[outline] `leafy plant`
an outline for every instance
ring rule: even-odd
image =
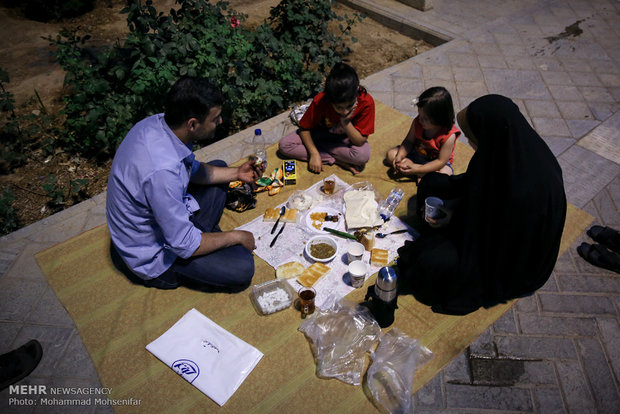
[[[70,197],[74,201],[79,201],[84,198],[86,189],[88,184],[88,179],[81,178],[72,180],[69,183],[68,188],[62,185],[56,175],[52,174],[47,177],[46,183],[42,187],[46,194],[50,199],[48,205],[55,210],[61,209],[63,205],[67,204]]]
[[[0,195],[0,235],[4,235],[10,233],[15,230],[19,228],[19,221],[17,215],[17,211],[12,207],[12,203],[15,199],[15,197],[11,191],[6,188]]]
[[[0,133],[0,173],[6,173],[16,166],[22,164],[24,160],[22,133],[20,129],[19,120],[15,110],[15,101],[12,93],[6,90],[5,84],[9,82],[9,76],[7,72],[0,68],[0,111],[3,127]]]
[[[65,99],[66,131],[58,140],[66,150],[85,155],[109,158],[132,125],[146,116],[162,111],[166,92],[179,77],[186,75],[208,77],[220,86],[225,97],[223,112],[224,123],[218,130],[219,137],[275,115],[296,102],[307,99],[317,92],[327,70],[347,52],[343,38],[350,35],[350,26],[359,16],[353,18],[337,16],[331,9],[331,0],[285,0],[272,10],[269,19],[254,30],[247,29],[242,24],[246,16],[229,9],[225,0],[213,4],[205,0],[177,0],[178,8],[165,15],[154,8],[151,0],[142,1],[132,0],[122,12],[127,14],[128,36],[123,43],[119,42],[110,48],[95,51],[84,46],[89,37],[78,34],[78,30],[62,30],[57,37],[48,39],[55,48],[56,57],[67,73],[65,82],[68,87],[68,94]],[[327,31],[327,23],[334,19],[347,22],[338,36]]]

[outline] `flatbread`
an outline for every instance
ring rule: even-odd
[[[298,210],[296,209],[287,209],[281,219],[281,221],[286,222],[292,222],[292,223],[296,222],[297,218],[297,214]]]
[[[304,286],[308,287],[312,287],[320,277],[327,273],[330,269],[330,267],[320,262],[315,262],[302,273],[297,279],[298,282]]]
[[[371,264],[378,266],[386,266],[388,263],[388,251],[383,249],[375,248],[371,250]]]
[[[276,269],[276,278],[292,278],[301,275],[306,268],[300,263],[296,261],[292,261],[284,264],[280,266]]]
[[[378,213],[378,205],[375,199],[375,195],[374,191],[364,190],[359,191],[349,191],[344,194],[345,207],[346,209],[345,216],[347,228],[352,229],[352,228],[371,227],[378,226],[384,223]]]

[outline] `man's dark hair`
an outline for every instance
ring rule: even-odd
[[[326,79],[324,91],[327,99],[333,104],[349,103],[354,101],[357,98],[359,90],[359,79],[354,68],[345,63],[339,62],[334,65]]]
[[[195,77],[183,77],[176,82],[170,90],[166,98],[164,118],[169,127],[172,129],[178,128],[190,118],[196,118],[199,122],[203,122],[211,109],[214,107],[221,107],[223,103],[223,98],[220,88],[205,78]]]
[[[433,124],[439,126],[450,129],[454,123],[454,116],[455,116],[452,99],[450,94],[444,87],[436,86],[426,90],[419,96],[417,104],[416,104],[418,108],[423,108],[425,113]]]

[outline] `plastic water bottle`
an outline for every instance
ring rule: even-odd
[[[262,130],[257,128],[254,132],[254,136],[252,144],[253,144],[254,154],[257,164],[263,163],[266,169],[267,165],[267,157],[266,150],[267,146],[265,141],[265,137],[262,134]]]
[[[391,190],[391,191],[387,198],[383,201],[379,207],[378,212],[382,219],[386,222],[392,216],[395,210],[402,199],[404,195],[404,191],[400,188],[396,187]]]

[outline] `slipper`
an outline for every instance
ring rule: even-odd
[[[600,244],[594,244],[582,243],[577,249],[578,254],[584,259],[595,266],[599,267],[619,273],[620,273],[620,255],[610,251]]]
[[[36,340],[31,340],[19,348],[4,354],[0,356],[0,390],[1,390],[21,380],[31,373],[38,365],[42,357],[42,348],[40,343]]]
[[[620,232],[612,228],[595,225],[590,228],[587,233],[592,239],[599,243],[604,245],[611,250],[620,253]]]

